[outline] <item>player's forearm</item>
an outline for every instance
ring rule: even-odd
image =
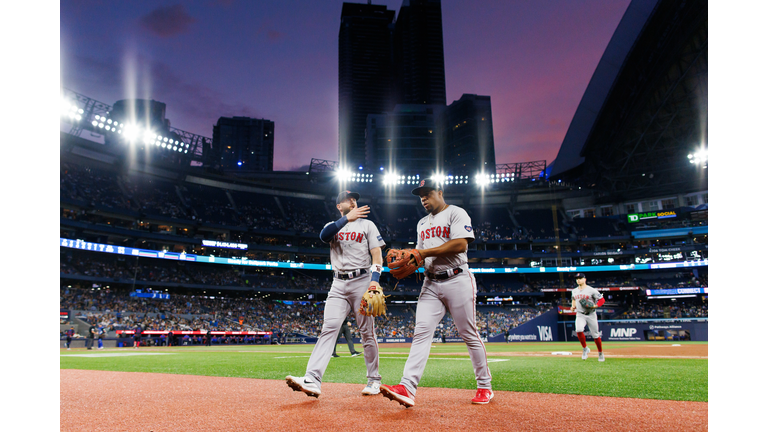
[[[448,255],[454,255],[460,253],[465,252],[468,244],[467,239],[453,239],[435,248],[423,249],[419,249],[419,252],[423,258],[432,257],[436,257]]]
[[[372,249],[371,248],[371,252],[372,264],[382,266],[383,264],[383,260],[380,246],[376,248]]]
[[[371,249],[372,266],[371,267],[371,282],[379,282],[382,269],[383,261],[380,247]]]
[[[330,242],[335,234],[339,232],[341,228],[342,228],[346,225],[348,221],[345,215],[338,220],[331,224],[329,224],[321,230],[320,237],[321,241],[326,243]]]

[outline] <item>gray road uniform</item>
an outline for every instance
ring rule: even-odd
[[[414,396],[428,359],[433,337],[436,327],[447,311],[451,314],[457,330],[467,346],[476,377],[478,388],[491,389],[491,374],[488,368],[486,351],[476,326],[476,281],[467,264],[467,250],[458,254],[444,257],[427,257],[424,262],[425,278],[417,305],[413,342],[401,382]],[[475,239],[470,218],[463,208],[450,205],[436,215],[429,214],[420,220],[417,225],[418,240],[416,249],[427,249],[439,246],[453,239],[466,238],[471,242]]]
[[[321,333],[309,359],[305,376],[320,385],[334,349],[340,328],[351,309],[355,312],[356,321],[360,331],[367,371],[367,380],[380,382],[378,347],[375,334],[374,318],[359,314],[359,307],[363,296],[369,286],[371,278],[370,268],[372,264],[370,250],[377,247],[383,247],[385,243],[374,223],[364,218],[360,218],[346,224],[334,237],[330,243],[330,258],[334,275],[334,279],[325,304],[323,325]]]
[[[585,327],[588,326],[593,340],[602,337],[598,325],[597,313],[593,311],[589,314],[584,313],[588,311],[579,303],[583,299],[587,299],[596,304],[604,296],[598,291],[587,284],[582,290],[578,287],[572,290],[572,300],[574,300],[576,305],[576,317],[575,326],[576,332],[583,332]]]

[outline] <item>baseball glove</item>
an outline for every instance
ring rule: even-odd
[[[580,302],[581,306],[585,308],[585,310],[584,314],[589,314],[594,311],[595,307],[596,309],[595,303],[590,300],[586,299],[581,299]]]
[[[385,314],[386,308],[385,300],[387,296],[383,295],[383,291],[379,284],[372,282],[363,297],[361,301],[359,312],[363,315],[376,317]]]
[[[412,274],[417,271],[419,267],[423,265],[424,260],[418,250],[414,249],[389,249],[386,256],[386,263],[392,275],[398,279],[402,279]],[[412,256],[415,260],[415,264],[410,263]]]

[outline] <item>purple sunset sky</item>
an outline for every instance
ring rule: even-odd
[[[154,1],[118,2],[102,0],[74,0],[60,3],[61,85],[107,104],[130,97],[154,99],[166,103],[171,126],[211,138],[212,127],[221,116],[248,116],[275,121],[275,170],[293,170],[309,164],[311,157],[338,161],[338,34],[342,0],[220,1]],[[548,164],[554,160],[579,102],[603,52],[628,5],[630,0],[556,1],[474,1],[446,0],[442,1],[447,100],[449,104],[466,92],[491,96],[497,164],[546,159]],[[373,1],[398,12],[403,0]]]

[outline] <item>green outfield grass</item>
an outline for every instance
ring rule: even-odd
[[[706,402],[708,398],[708,363],[706,359],[651,359],[609,358],[603,363],[599,363],[594,349],[587,361],[581,360],[579,347],[571,343],[488,343],[487,349],[494,390],[622,397]],[[284,345],[276,346],[180,347],[168,348],[116,348],[99,351],[61,351],[60,364],[61,369],[78,369],[162,373],[283,380],[286,375],[303,375],[313,345]],[[419,386],[465,389],[476,388],[473,371],[464,344],[436,344],[430,353],[455,355],[432,355]],[[337,352],[343,357],[331,359],[323,382],[366,384],[364,357],[350,357],[346,345],[339,345]],[[380,370],[384,384],[399,384],[409,348],[392,348],[380,344]],[[549,352],[570,351],[574,356],[501,356],[493,353],[516,352]],[[612,348],[670,344],[666,342],[611,343]],[[165,355],[107,356],[115,353],[126,354],[162,353]],[[674,342],[682,344],[699,344],[707,342]]]

